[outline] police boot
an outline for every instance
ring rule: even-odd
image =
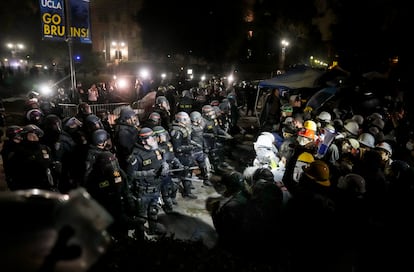
[[[200,167],[201,173],[201,177],[203,180],[203,184],[206,186],[210,186],[214,185],[209,181],[208,171],[207,167],[202,167],[201,169]]]
[[[191,188],[191,181],[185,180],[183,182],[183,186],[184,188],[182,192],[183,199],[184,198],[195,199],[197,199],[197,196],[193,194],[192,195]]]
[[[144,241],[145,239],[145,230],[144,221],[141,221],[137,222],[134,230],[133,237],[135,239],[139,241]]]
[[[195,187],[192,182],[191,180],[187,180],[186,183],[188,181],[190,185],[190,189],[195,189]],[[191,179],[193,177],[193,173],[191,172],[189,172],[187,176],[187,177]]]
[[[177,205],[178,203],[176,199],[178,189],[179,190],[180,190],[180,186],[175,183],[174,182],[169,195],[170,196],[171,202],[173,205]]]
[[[164,198],[166,199],[162,199],[164,200],[164,205],[163,203],[162,208],[166,214],[172,213],[173,211],[173,202],[171,198]]]

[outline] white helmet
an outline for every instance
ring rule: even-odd
[[[331,119],[331,114],[329,112],[323,111],[322,112],[321,111],[317,117],[317,119],[318,119],[327,123],[331,122],[332,118]]]
[[[274,135],[270,132],[263,132],[259,135],[264,136],[266,136],[270,138],[274,144],[275,140],[276,142]]]
[[[346,131],[354,136],[357,136],[359,133],[359,126],[357,122],[353,120],[347,120],[347,121],[344,126],[344,128]]]
[[[351,119],[357,122],[359,126],[363,125],[364,121],[364,117],[362,115],[356,114],[357,115],[353,115]]]
[[[272,137],[268,137],[270,136],[265,134],[266,135],[261,134],[263,135],[259,135],[254,145],[255,150],[257,150],[257,148],[265,148],[271,150],[273,147],[273,135]]]
[[[355,139],[351,138],[347,138],[348,142],[350,143],[351,147],[355,149],[359,149],[360,145],[358,141]]]
[[[386,142],[382,142],[376,145],[377,150],[378,149],[380,149],[384,150],[389,153],[390,156],[392,156],[392,148],[390,144]]]
[[[369,133],[362,133],[358,138],[359,143],[364,145],[370,148],[374,148],[375,146],[375,139],[373,135]]]

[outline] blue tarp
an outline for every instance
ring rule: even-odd
[[[311,107],[312,109],[317,110],[321,107],[328,101],[337,93],[338,89],[339,88],[333,87],[326,87],[328,88],[324,88],[315,93],[308,101],[306,105],[307,106]]]
[[[282,88],[296,89],[303,88],[313,88],[318,87],[318,78],[325,72],[320,70],[306,67],[302,68],[298,68],[272,78],[260,81],[258,85],[259,88],[273,88],[277,87]]]

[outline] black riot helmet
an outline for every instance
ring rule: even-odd
[[[44,131],[37,126],[33,124],[29,124],[29,125],[24,126],[22,131],[21,134],[25,136],[29,133],[33,133],[37,135],[39,138],[44,136]]]
[[[168,141],[170,138],[169,134],[167,130],[165,130],[165,128],[161,126],[154,126],[153,129],[154,135],[159,137],[160,140],[158,141],[163,142]],[[161,139],[161,137],[165,137],[165,139]]]
[[[190,118],[193,123],[196,123],[202,120],[202,116],[200,112],[196,111],[194,111],[190,113]]]
[[[84,121],[84,127],[85,127],[87,131],[92,132],[98,129],[103,129],[104,127],[99,117],[94,114],[89,114]]]
[[[26,114],[26,119],[28,123],[33,124],[40,125],[43,119],[43,112],[39,109],[30,109]]]
[[[92,143],[95,145],[97,145],[105,143],[109,138],[109,136],[106,130],[102,129],[96,129],[92,134]]]
[[[132,108],[128,107],[124,107],[126,108],[122,108],[120,112],[120,117],[119,115],[120,120],[125,121],[129,119],[134,116],[136,116],[136,113]]]
[[[21,132],[22,134],[23,128],[21,126],[15,125],[11,125],[6,128],[6,132],[5,133],[7,138],[9,139],[13,139],[17,137],[21,137]]]
[[[62,122],[61,118],[54,114],[50,114],[46,116],[43,121],[43,127],[46,133],[50,132],[61,133],[62,131]]]
[[[144,145],[145,146],[150,148],[150,149],[154,150],[158,148],[158,143],[155,137],[154,132],[151,128],[145,127],[139,131],[138,136],[141,141]]]
[[[148,119],[155,123],[159,124],[161,120],[161,117],[159,113],[157,112],[153,112],[149,115]]]
[[[140,140],[145,140],[149,138],[150,137],[154,136],[154,132],[151,128],[145,127],[141,129],[140,130],[138,135]]]

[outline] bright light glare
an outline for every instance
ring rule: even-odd
[[[20,65],[20,63],[16,61],[11,61],[10,63],[10,67],[11,66],[15,68],[18,68]]]
[[[39,86],[39,91],[42,95],[47,96],[51,94],[52,94],[52,88],[47,84],[43,84]]]
[[[139,73],[140,77],[144,79],[145,79],[149,78],[150,74],[148,70],[144,68],[145,69],[141,69]]]
[[[162,73],[161,76],[161,78],[165,79],[166,78],[166,74],[164,73]]]
[[[289,46],[289,42],[287,40],[283,39],[281,42],[282,47],[286,47]]]
[[[228,78],[228,82],[231,83],[235,80],[234,79],[233,75],[229,75]]]
[[[121,78],[117,80],[117,87],[120,89],[125,89],[129,87],[128,81],[124,78]]]
[[[201,78],[202,81],[206,80],[206,76],[204,75],[202,75]]]

